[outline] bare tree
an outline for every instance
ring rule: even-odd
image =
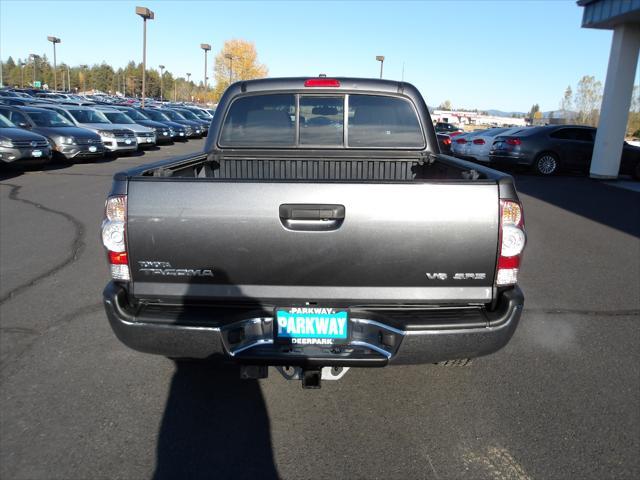
[[[568,118],[573,108],[573,92],[569,84],[566,89],[563,97],[560,103],[560,110],[562,111],[562,115],[564,119]]]

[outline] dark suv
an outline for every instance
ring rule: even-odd
[[[75,126],[65,118],[54,111],[42,108],[30,107],[16,107],[0,106],[0,112],[19,127],[46,137],[56,157],[68,161],[99,158],[105,155],[105,148],[101,140],[100,136],[89,130]]]
[[[491,164],[497,166],[526,166],[536,173],[547,176],[555,174],[562,170],[588,172],[590,167],[596,132],[595,128],[586,126],[566,125],[554,125],[552,126],[528,127],[494,139],[489,156]],[[630,145],[624,142],[620,168],[620,173],[631,175],[636,179],[640,179],[640,148]]]
[[[6,117],[0,113],[0,166],[6,164],[17,162],[28,164],[43,164],[51,161],[51,151],[48,140],[44,137],[40,135],[20,129]]]

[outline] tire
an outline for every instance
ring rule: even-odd
[[[560,165],[558,157],[554,154],[549,152],[545,152],[537,156],[532,167],[535,173],[542,176],[551,176],[557,173]]]
[[[463,359],[448,360],[446,361],[438,362],[435,364],[439,366],[450,367],[461,367],[468,366],[472,364],[472,359],[470,358],[465,358]]]

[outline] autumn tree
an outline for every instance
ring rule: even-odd
[[[215,77],[214,100],[218,101],[225,89],[232,83],[239,80],[246,80],[266,77],[268,73],[267,67],[259,62],[256,49],[254,43],[240,39],[226,40],[221,50],[216,56],[214,69]]]
[[[602,83],[596,80],[594,76],[585,75],[580,80],[577,86],[575,98],[575,107],[577,111],[577,120],[579,124],[596,126],[599,118],[599,113],[602,97]]]

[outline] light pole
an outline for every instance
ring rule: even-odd
[[[26,62],[20,61],[19,64],[21,68],[21,88],[24,88],[24,67],[26,64]]]
[[[191,73],[186,73],[188,86],[188,90],[189,92],[187,100],[190,100],[191,90],[191,85],[190,81]]]
[[[32,85],[35,89],[36,75],[37,63],[37,59],[40,58],[39,55],[35,54],[30,54],[30,56],[29,57],[33,59],[33,83]]]
[[[383,73],[383,65],[385,58],[384,56],[376,56],[376,60],[379,61],[380,61],[380,79],[382,79]]]
[[[146,69],[146,23],[148,19],[150,20],[154,19],[154,12],[145,7],[136,7],[135,13],[143,18],[143,69],[142,74],[141,107],[144,108],[145,107],[145,103]]]
[[[202,44],[201,43],[200,48],[204,50],[204,88],[206,94],[207,86],[207,52],[211,50],[211,45],[209,44]]]
[[[159,66],[161,73],[161,93],[160,100],[162,103],[163,99],[163,73],[165,66],[163,65],[159,65]]]
[[[54,89],[52,90],[56,91],[57,89],[57,72],[56,51],[56,45],[57,43],[61,43],[61,39],[57,37],[53,36],[48,36],[47,39],[48,41],[52,42],[53,46],[54,60]]]
[[[229,53],[224,54],[225,58],[229,59],[230,63],[229,78],[229,84],[233,83],[232,82],[233,74],[233,55]]]
[[[70,72],[70,67],[71,66],[67,65],[67,87],[69,92],[71,92]]]
[[[83,93],[86,93],[86,73],[85,69],[88,68],[88,65],[84,64],[82,65],[80,65],[81,71],[82,69],[82,87]]]

